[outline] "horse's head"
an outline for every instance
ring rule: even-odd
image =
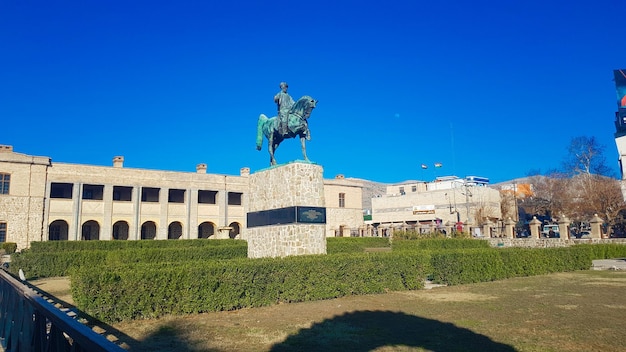
[[[315,108],[318,101],[309,96],[302,96],[293,106],[290,112],[296,114],[300,116],[304,119],[308,119],[313,109]]]

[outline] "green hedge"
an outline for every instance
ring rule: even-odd
[[[263,306],[283,302],[296,302],[329,299],[348,295],[378,293],[394,290],[422,289],[429,258],[426,252],[407,253],[374,253],[304,256],[280,258],[247,259],[201,262],[191,262],[160,266],[140,264],[131,266],[123,265],[111,267],[84,267],[73,270],[71,277],[72,296],[78,308],[104,321],[118,321],[128,319],[152,318],[168,314],[183,314]]]
[[[70,266],[85,266],[90,267],[97,263],[102,263],[106,261],[107,251],[75,251],[55,252],[46,254],[42,253],[36,253],[29,250],[23,250],[22,252],[13,254],[11,260],[9,271],[17,276],[19,269],[22,269],[27,279],[38,278],[62,276],[67,276]]]
[[[437,238],[435,239],[400,240],[394,239],[392,245],[394,251],[398,250],[403,251],[407,250],[411,251],[418,250],[464,249],[477,248],[490,248],[488,241],[473,239],[449,238]]]
[[[432,278],[434,282],[451,285],[490,281],[513,277],[547,274],[555,272],[562,272],[578,270],[589,270],[592,264],[590,248],[575,246],[573,247],[551,248],[512,248],[500,249],[496,248],[438,251],[433,252],[431,260],[432,270]]]
[[[626,244],[580,244],[575,246],[578,247],[589,248],[591,259],[603,259],[622,258],[626,258]]]
[[[7,254],[11,254],[16,252],[17,248],[17,244],[13,242],[3,242],[1,245],[1,247],[4,251]]]
[[[103,240],[83,241],[53,241],[31,242],[30,250],[33,252],[43,252],[48,253],[62,251],[91,250],[110,250],[125,249],[148,248],[176,248],[193,247],[238,246],[247,246],[246,240],[222,239],[218,240],[196,239],[189,240],[115,240],[107,241]]]
[[[364,252],[366,248],[387,248],[391,246],[388,238],[380,237],[329,237],[327,240],[327,254],[350,253],[360,253]]]
[[[61,276],[67,276],[72,267],[90,267],[99,263],[107,265],[138,263],[151,263],[152,265],[179,262],[241,258],[247,258],[247,247],[238,243],[237,245],[170,248],[133,248],[118,250],[85,250],[61,251],[46,253],[26,250],[13,255],[11,264],[9,268],[12,273],[17,274],[18,269],[22,269],[27,278],[37,278]]]

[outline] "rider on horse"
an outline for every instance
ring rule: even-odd
[[[287,92],[288,88],[288,84],[285,82],[281,82],[279,86],[281,91],[274,96],[274,101],[277,105],[278,111],[278,117],[279,127],[278,132],[283,136],[289,133],[289,129],[288,124],[290,111],[294,104],[294,100],[292,98]]]

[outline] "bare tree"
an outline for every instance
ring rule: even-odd
[[[568,197],[568,179],[562,174],[555,172],[548,176],[533,176],[528,179],[533,187],[533,196],[520,200],[520,206],[523,207],[526,213],[536,215],[542,215],[550,217],[555,217],[567,213]]]
[[[568,154],[563,163],[563,169],[565,173],[571,176],[580,175],[586,175],[588,176],[593,174],[607,176],[612,176],[612,170],[607,166],[604,154],[605,146],[600,144],[595,137],[580,136],[572,138],[568,150]]]
[[[614,225],[621,210],[626,208],[626,203],[622,194],[620,182],[618,180],[601,176],[595,175],[587,182],[590,186],[590,188],[581,199],[580,209],[587,219],[591,218],[594,214],[598,214],[602,218],[610,225]]]
[[[517,210],[516,203],[517,200],[515,196],[515,191],[505,190],[500,190],[500,197],[501,202],[500,203],[501,209],[502,219],[506,219],[510,218],[517,221],[517,217],[516,210]]]

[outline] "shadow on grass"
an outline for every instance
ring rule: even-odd
[[[163,324],[158,329],[141,341],[136,341],[129,345],[131,351],[144,352],[170,351],[183,352],[218,352],[221,350],[215,349],[209,349],[201,347],[201,341],[198,341],[197,347],[193,341],[191,341],[180,338],[186,334],[182,329],[171,324]]]
[[[475,333],[470,330],[458,327],[452,324],[391,311],[356,311],[332,318],[316,324],[310,328],[300,330],[297,334],[290,336],[284,341],[273,346],[271,351],[369,351],[385,346],[402,346],[420,348],[431,351],[517,351],[511,346],[493,341],[489,337]]]

